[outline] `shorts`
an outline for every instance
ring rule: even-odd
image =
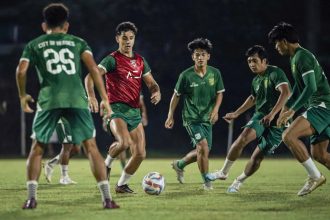
[[[212,145],[212,125],[207,123],[200,123],[184,122],[184,125],[190,137],[193,144],[193,147],[196,147],[196,144],[200,142],[201,140],[206,139],[208,144],[208,147],[211,151]]]
[[[244,127],[247,128],[251,128],[255,130],[257,138],[258,146],[261,151],[267,155],[273,154],[274,152],[282,142],[282,134],[285,129],[286,128],[278,128],[275,126],[266,127],[261,124],[260,121],[264,116],[264,114],[260,113],[255,113],[251,119]]]
[[[308,107],[307,111],[302,114],[303,117],[307,119],[315,130],[316,134],[311,136],[310,138],[310,142],[311,144],[315,144],[321,142],[325,140],[330,139],[330,110],[324,107],[318,106],[314,106],[309,108]]]
[[[138,126],[141,122],[142,118],[141,117],[141,113],[140,108],[133,108],[126,104],[122,103],[114,103],[110,105],[113,112],[109,120],[106,121],[106,125],[107,131],[111,133],[110,126],[110,121],[115,118],[120,118],[126,122],[127,126],[129,132],[133,130],[138,127]]]
[[[71,133],[71,139],[70,143],[79,144],[85,140],[95,137],[95,129],[93,121],[91,114],[88,109],[68,108],[60,108],[56,109],[46,110],[37,111],[35,115],[32,128],[33,132],[31,137],[42,143],[49,143],[49,141],[60,120],[65,121],[66,125],[61,124],[68,129],[66,135],[70,135],[68,134]],[[63,140],[58,140],[61,142],[65,140],[65,134],[59,134],[60,132],[56,135],[63,137]],[[62,130],[63,126],[60,130]]]

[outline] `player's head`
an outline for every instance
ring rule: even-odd
[[[130,53],[133,49],[134,44],[136,35],[138,30],[134,23],[127,21],[119,24],[116,28],[116,40],[119,45],[119,50],[122,52],[126,53]]]
[[[195,39],[189,43],[188,44],[188,49],[192,55],[192,58],[195,63],[196,66],[199,67],[206,66],[208,61],[210,58],[210,53],[212,49],[212,44],[208,39],[204,38],[199,38]]]
[[[264,47],[259,45],[255,45],[251,47],[246,51],[245,55],[247,59],[248,65],[251,71],[258,74],[263,73],[267,68],[268,62],[267,53]]]
[[[282,55],[286,55],[290,52],[289,51],[290,44],[295,44],[299,43],[299,38],[297,33],[294,27],[290,24],[283,22],[281,22],[276,25],[273,28],[268,34],[268,36],[269,42],[275,44],[275,47],[278,52]]]
[[[45,31],[51,29],[57,28],[66,29],[67,32],[68,26],[69,9],[63,4],[61,3],[52,3],[48,5],[43,9],[43,17],[44,19],[43,28]]]

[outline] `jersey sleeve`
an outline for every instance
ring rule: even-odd
[[[253,80],[251,84],[251,95],[254,97],[256,97],[256,93],[254,87],[255,80]]]
[[[181,73],[179,77],[175,87],[174,92],[179,96],[184,93],[185,83],[185,79],[184,74]]]
[[[217,93],[221,93],[225,91],[223,80],[221,74],[222,73],[218,70],[217,72],[218,78],[216,86],[216,89]]]
[[[21,61],[23,60],[28,62],[33,63],[34,58],[33,54],[34,54],[33,52],[31,43],[28,43],[25,47],[22,53],[20,60]]]
[[[272,72],[271,79],[273,82],[275,86],[275,89],[278,90],[278,87],[284,84],[290,85],[289,84],[289,82],[285,74],[281,69],[277,69],[276,71]]]
[[[89,45],[88,45],[86,41],[80,38],[80,40],[79,38],[81,44],[80,53],[81,54],[85,52],[92,54],[92,51]]]
[[[116,66],[116,62],[114,57],[110,55],[106,57],[100,62],[100,64],[98,66],[103,69],[106,73],[111,72],[113,72],[115,70]]]
[[[145,58],[143,58],[144,66],[143,73],[142,74],[143,76],[147,74],[151,73],[151,70],[149,65]]]

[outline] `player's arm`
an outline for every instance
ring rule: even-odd
[[[216,96],[216,99],[215,104],[210,114],[210,121],[213,125],[214,124],[218,121],[218,115],[219,109],[221,105],[223,98],[223,92],[221,92],[219,91]]]
[[[30,95],[26,94],[26,84],[27,72],[29,65],[29,61],[25,60],[20,60],[20,61],[16,69],[16,80],[21,107],[23,111],[28,113],[32,113],[33,111],[30,107],[28,103],[29,102],[34,102],[33,98]]]
[[[95,85],[102,100],[100,105],[101,109],[100,111],[101,117],[103,114],[103,110],[105,110],[108,118],[111,115],[112,111],[110,107],[108,97],[106,93],[102,76],[102,73],[100,73],[98,66],[97,66],[93,57],[91,53],[87,52],[83,52],[81,57],[89,72],[90,78],[86,79],[85,77],[85,85],[86,87],[86,82],[87,80],[87,86],[91,86],[86,88],[86,91],[88,95],[93,95],[93,93],[91,93],[91,89],[94,92],[94,87],[90,85]],[[95,93],[94,93],[94,97],[95,97]]]
[[[174,113],[176,108],[178,104],[180,99],[180,95],[175,91],[172,96],[170,103],[169,109],[168,116],[165,122],[165,128],[169,129],[173,128],[174,124]]]
[[[250,95],[245,101],[236,111],[229,113],[228,113],[223,117],[224,121],[225,119],[229,124],[231,120],[235,119],[241,115],[243,113],[255,105],[255,97],[252,95]]]
[[[140,101],[139,99],[141,112],[142,122],[143,126],[147,126],[148,124],[148,122],[147,109],[145,104],[143,95],[141,93],[140,97]]]
[[[151,73],[149,72],[143,76],[143,79],[151,94],[151,103],[155,104],[154,105],[158,104],[158,103],[161,99],[160,87],[154,79]]]
[[[260,122],[266,126],[269,126],[271,122],[274,118],[277,113],[283,108],[287,100],[290,95],[290,91],[288,83],[284,83],[277,87],[277,88],[280,93],[280,95],[275,105],[269,114],[264,117]]]

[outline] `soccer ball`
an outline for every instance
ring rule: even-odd
[[[164,190],[165,186],[165,180],[163,176],[160,173],[156,172],[150,172],[143,178],[142,183],[142,187],[145,192],[150,195],[158,195]]]

